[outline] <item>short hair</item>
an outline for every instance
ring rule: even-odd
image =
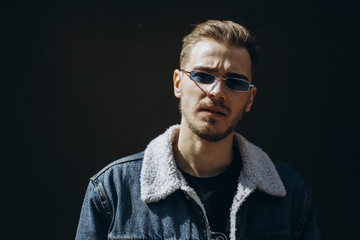
[[[180,68],[183,69],[188,62],[190,57],[191,52],[194,46],[199,42],[203,40],[213,40],[219,43],[224,44],[230,46],[240,47],[244,47],[248,52],[250,56],[251,62],[251,71],[253,76],[254,74],[258,59],[258,52],[254,37],[250,35],[249,31],[241,25],[230,21],[209,20],[205,22],[197,25],[196,25],[192,32],[183,38],[183,43],[181,52],[180,57]]]

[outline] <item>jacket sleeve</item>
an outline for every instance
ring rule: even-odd
[[[309,189],[307,189],[305,196],[305,201],[304,201],[302,218],[301,219],[296,230],[295,239],[302,240],[321,240],[320,235],[317,223],[314,199]]]
[[[102,202],[98,192],[99,190],[99,186],[97,186],[91,181],[88,186],[82,207],[81,213],[76,235],[76,240],[106,240],[109,226],[109,219],[106,212],[106,207],[103,202]]]

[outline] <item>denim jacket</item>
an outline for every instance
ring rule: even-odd
[[[209,225],[204,207],[195,191],[188,185],[176,165],[172,152],[172,144],[178,133],[180,127],[176,125],[171,127],[163,134],[152,140],[144,152],[123,158],[112,163],[91,178],[82,207],[80,219],[75,240],[132,239],[219,239]],[[239,134],[235,133],[234,137],[243,161],[242,168],[238,181],[238,187],[230,210],[230,239],[253,240],[279,240],[294,239],[311,240],[320,239],[316,221],[313,199],[310,191],[301,178],[286,166],[280,163],[271,161],[267,154],[258,147],[249,142]]]

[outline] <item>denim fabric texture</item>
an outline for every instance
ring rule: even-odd
[[[206,213],[195,192],[187,185],[180,171],[172,171],[156,168],[168,168],[162,161],[171,161],[170,168],[176,163],[172,158],[159,160],[159,153],[147,152],[152,146],[161,152],[162,146],[161,141],[168,142],[171,147],[171,142],[178,130],[178,126],[173,126],[152,142],[144,152],[123,158],[112,163],[91,178],[84,200],[75,240],[135,239],[215,239],[207,220]],[[270,177],[260,178],[252,167],[257,165],[248,164],[249,156],[255,156],[251,151],[263,151],[249,143],[241,135],[236,135],[240,147],[249,149],[239,149],[243,159],[244,165],[239,178],[239,186],[231,210],[231,239],[252,240],[285,240],[289,239],[310,240],[320,239],[316,221],[313,197],[305,182],[293,171],[285,165],[275,161],[268,160],[263,164],[267,167],[258,172],[278,176],[279,180],[272,181]],[[151,167],[154,160],[158,160],[162,164]],[[152,188],[148,186],[155,182],[161,187]],[[169,174],[175,179],[166,180]],[[260,158],[268,155],[259,154]],[[265,164],[273,166],[273,170]]]

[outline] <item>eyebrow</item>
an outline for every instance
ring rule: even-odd
[[[245,75],[237,73],[230,73],[232,72],[226,74],[227,77],[239,78],[242,79],[249,81],[248,77],[245,76]]]
[[[201,66],[197,66],[193,68],[193,71],[201,71],[213,74],[216,75],[214,74],[218,73],[218,70],[214,68]],[[229,77],[243,79],[249,81],[248,77],[245,76],[245,75],[237,73],[228,72],[227,74],[226,72],[226,77]]]

